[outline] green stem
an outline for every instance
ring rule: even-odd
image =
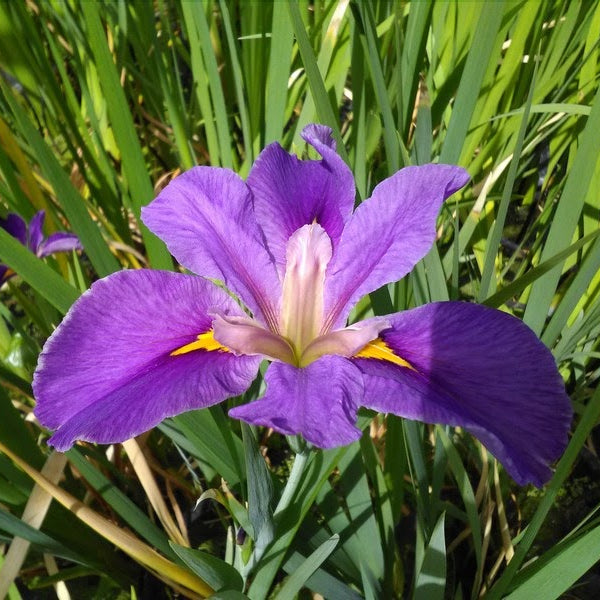
[[[274,517],[276,517],[284,511],[290,504],[297,489],[299,484],[310,453],[310,447],[306,446],[296,454],[292,468],[287,482],[274,513]]]

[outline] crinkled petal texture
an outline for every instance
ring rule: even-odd
[[[325,230],[335,247],[340,238],[345,223],[351,215],[355,197],[354,179],[350,170],[335,150],[335,143],[328,127],[313,125],[304,128],[302,135],[322,156],[322,160],[301,160],[285,151],[278,143],[271,144],[259,155],[248,177],[248,185],[252,192],[257,220],[264,231],[268,246],[277,263],[280,274],[284,274],[286,258],[286,245],[290,236],[302,226],[316,222]]]
[[[194,167],[171,181],[153,202],[142,209],[142,217],[145,224],[166,243],[170,251],[182,265],[201,276],[222,280],[230,290],[238,295],[259,321],[275,327],[277,322],[277,307],[281,286],[274,262],[263,242],[263,234],[255,219],[251,194],[246,184],[238,175],[227,169],[208,167]]]
[[[387,317],[393,326],[380,336],[394,352],[412,365],[414,370],[376,359],[353,359],[365,376],[365,394],[363,405],[381,412],[388,412],[412,419],[463,427],[481,440],[519,484],[531,482],[540,487],[551,477],[550,463],[559,457],[566,445],[572,411],[569,399],[551,353],[521,321],[505,313],[478,305],[458,302],[435,303]]]
[[[220,350],[200,350],[173,356],[172,352],[196,340],[198,335],[211,329],[212,313],[241,315],[240,309],[223,291],[202,278],[167,272],[144,270],[120,272],[98,281],[73,306],[63,321],[45,345],[34,377],[33,386],[37,404],[34,412],[44,426],[57,430],[49,442],[59,450],[67,450],[77,439],[105,443],[121,442],[151,428],[165,418],[188,410],[209,406],[246,390],[256,375],[260,358],[234,355]]]
[[[326,328],[336,328],[343,326],[351,309],[361,297],[388,283],[399,280],[406,275],[431,248],[435,240],[435,225],[442,202],[467,183],[469,176],[463,168],[441,164],[430,164],[422,166],[404,168],[375,187],[371,198],[362,202],[346,225],[338,247],[328,268],[325,304],[325,312],[328,316]]]
[[[265,374],[266,392],[262,398],[230,410],[229,415],[256,425],[271,427],[281,433],[288,435],[301,434],[305,439],[321,448],[338,447],[360,439],[361,431],[355,426],[357,410],[363,396],[363,385],[361,373],[348,359],[338,356],[324,356],[304,368],[298,368],[286,363],[272,363]]]

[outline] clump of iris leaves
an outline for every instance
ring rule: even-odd
[[[600,485],[598,460],[600,288],[600,98],[600,7],[598,2],[443,2],[325,1],[69,2],[31,0],[0,5],[0,217],[15,212],[28,221],[40,210],[46,210],[45,235],[64,230],[77,234],[87,250],[39,259],[0,230],[0,261],[18,273],[0,289],[0,592],[11,598],[200,598],[213,589],[220,598],[472,598],[594,598],[600,593]],[[285,519],[272,516],[290,472],[296,441],[261,429],[246,437],[221,406],[177,416],[134,442],[108,448],[81,444],[64,455],[52,454],[32,414],[31,376],[42,344],[75,299],[96,279],[123,268],[175,268],[163,245],[139,224],[140,210],[174,174],[198,164],[231,167],[244,177],[261,148],[275,139],[300,154],[307,151],[298,134],[310,122],[327,123],[342,139],[357,185],[357,200],[368,197],[375,184],[405,165],[439,161],[468,167],[473,183],[449,202],[439,217],[437,246],[406,279],[374,294],[360,310],[383,314],[435,300],[464,299],[500,308],[522,318],[554,353],[575,409],[570,444],[545,489],[519,488],[477,441],[462,431],[376,416],[359,444],[311,455]],[[250,569],[246,561],[265,529],[276,539]]]

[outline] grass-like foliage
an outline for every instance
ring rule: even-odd
[[[315,593],[331,599],[438,598],[542,599],[599,597],[597,562],[600,557],[600,467],[595,426],[600,414],[600,226],[600,5],[597,1],[391,2],[379,0],[167,1],[145,2],[31,0],[0,3],[0,218],[15,212],[29,222],[40,209],[46,213],[44,234],[65,230],[77,234],[85,250],[39,258],[0,228],[0,261],[16,273],[0,288],[0,595],[18,598],[201,598],[216,590],[218,599],[309,598]],[[567,449],[545,489],[519,488],[478,441],[461,430],[363,413],[361,441],[335,450],[305,454],[295,440],[227,418],[226,409],[238,401],[177,416],[141,438],[109,447],[80,444],[65,454],[52,452],[34,415],[31,379],[41,347],[73,302],[97,279],[121,269],[176,269],[167,248],[140,221],[140,211],[173,176],[197,164],[228,167],[245,177],[260,150],[273,140],[300,154],[307,151],[299,131],[312,121],[330,126],[357,182],[357,202],[368,197],[376,184],[405,165],[441,162],[465,166],[473,180],[441,210],[436,245],[407,278],[377,292],[357,308],[361,317],[398,311],[436,300],[461,299],[497,307],[522,319],[553,352],[576,412]]]

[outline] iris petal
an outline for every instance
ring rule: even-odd
[[[273,143],[263,150],[254,164],[248,178],[248,185],[252,191],[256,216],[264,232],[269,248],[275,259],[282,277],[285,267],[287,240],[293,233],[304,225],[316,222],[325,230],[335,246],[340,238],[345,221],[350,217],[355,197],[355,189],[352,173],[336,152],[330,129],[322,126],[317,130],[308,126],[302,135],[323,157],[322,161],[310,160],[301,160],[285,151],[278,143]]]
[[[483,442],[519,484],[531,482],[540,487],[551,475],[549,464],[560,456],[566,445],[572,409],[551,354],[530,329],[517,319],[505,313],[477,305],[458,302],[436,303],[388,316],[393,328],[381,333],[381,338],[396,355],[408,361],[412,368],[403,367],[386,360],[358,358],[352,359],[365,375],[365,392],[364,405],[379,411],[432,423],[441,423],[464,427]]]
[[[75,234],[61,232],[57,232],[50,235],[47,239],[42,241],[37,247],[37,255],[41,257],[48,256],[57,252],[69,252],[67,251],[82,249],[81,243]]]
[[[58,430],[50,441],[60,450],[66,450],[77,439],[106,443],[122,441],[149,429],[165,418],[191,409],[208,406],[243,392],[256,376],[260,357],[239,357],[227,352],[197,351],[171,357],[171,352],[195,340],[198,333],[210,330],[213,312],[241,314],[239,308],[226,294],[206,280],[196,277],[167,272],[143,270],[119,272],[95,283],[75,304],[44,347],[33,382],[37,404],[34,412],[44,426]]]
[[[15,238],[23,245],[27,246],[27,224],[20,216],[14,213],[9,213],[6,219],[0,219],[0,227],[7,231],[11,236]]]
[[[29,240],[28,239],[29,248],[34,254],[38,254],[38,250],[43,240],[43,226],[45,219],[45,211],[41,210],[35,214],[29,224],[28,232]]]
[[[325,356],[305,367],[299,368],[283,363],[272,363],[265,375],[267,389],[264,397],[229,411],[230,416],[258,425],[270,427],[281,433],[289,435],[300,434],[311,443],[322,448],[329,448],[348,444],[360,438],[361,432],[355,425],[357,409],[363,395],[363,384],[360,371],[347,359],[339,356]]]
[[[182,265],[199,275],[224,281],[228,289],[236,293],[257,318],[277,329],[277,302],[280,296],[281,285],[272,259],[263,243],[262,233],[255,220],[250,192],[244,182],[231,170],[208,167],[195,167],[172,180],[153,202],[143,208],[142,217],[145,224],[166,243],[170,251]]]
[[[431,164],[419,167],[406,167],[376,186],[370,199],[366,200],[358,207],[345,227],[338,249],[330,263],[327,276],[325,309],[328,325],[332,328],[343,327],[350,310],[361,297],[388,283],[398,280],[405,276],[430,249],[435,239],[435,226],[437,215],[444,200],[466,184],[470,175],[462,168],[446,165]]]

